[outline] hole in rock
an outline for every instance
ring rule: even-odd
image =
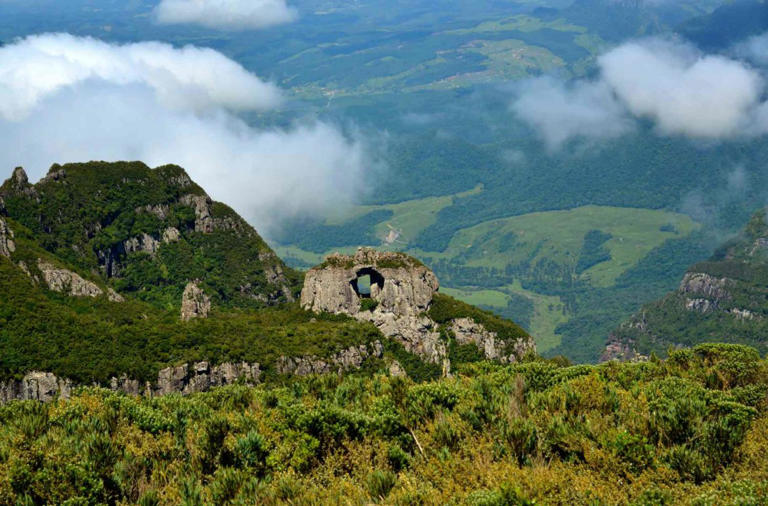
[[[378,292],[383,288],[384,282],[383,276],[377,271],[371,268],[363,268],[356,273],[356,278],[350,282],[357,295],[361,298],[370,298],[374,292]]]

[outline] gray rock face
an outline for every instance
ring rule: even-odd
[[[179,230],[174,227],[168,227],[163,231],[162,238],[162,242],[166,244],[179,241],[181,236]]]
[[[86,280],[76,273],[62,268],[58,268],[42,259],[38,259],[38,267],[43,276],[44,281],[50,290],[78,297],[97,297],[105,294],[104,290],[94,283]],[[122,302],[124,299],[110,288],[107,293],[108,298],[115,302]]]
[[[686,298],[685,303],[685,308],[690,311],[693,311],[701,313],[705,313],[710,312],[714,310],[718,307],[717,301],[712,301],[708,299],[698,298]]]
[[[383,334],[400,342],[409,351],[417,354],[429,362],[446,365],[447,353],[445,343],[441,341],[436,324],[424,315],[439,287],[438,278],[426,267],[403,253],[383,252],[361,247],[354,256],[331,255],[324,264],[307,272],[301,295],[301,307],[318,312],[344,313],[363,321],[369,321],[375,324]],[[357,284],[362,275],[370,278],[370,293],[361,293]],[[376,306],[373,310],[363,309],[363,299],[371,299]]]
[[[368,274],[372,278],[370,298],[376,301],[382,309],[397,315],[417,314],[427,310],[434,294],[440,287],[435,275],[425,266],[404,254],[391,252],[381,252],[367,248],[360,248],[353,257],[336,254],[330,256],[322,266],[308,271],[301,295],[301,306],[314,310],[354,315],[360,312],[361,297],[353,283],[360,275]],[[373,281],[373,277],[380,277],[380,282]]]
[[[359,368],[368,357],[382,358],[383,352],[383,346],[378,340],[368,345],[363,345],[348,348],[339,352],[326,361],[315,356],[289,357],[283,356],[278,359],[276,367],[278,373],[302,376],[335,372],[339,373]]]
[[[685,274],[680,284],[679,291],[688,295],[703,297],[717,301],[730,299],[731,296],[727,290],[727,286],[729,281],[727,278],[717,278],[705,273],[698,273],[690,272]]]
[[[195,232],[208,233],[213,232],[214,228],[214,223],[211,214],[211,210],[212,202],[210,198],[205,195],[195,195],[189,194],[181,197],[180,202],[185,205],[192,207],[195,212]]]
[[[71,392],[72,386],[71,381],[57,378],[53,373],[46,372],[32,371],[27,374],[20,380],[10,380],[6,382],[0,382],[0,402],[8,402],[12,400],[35,400],[45,402],[49,402],[58,396],[64,398],[68,398]]]
[[[166,368],[160,371],[158,375],[157,387],[155,391],[155,395],[165,395],[173,393],[187,394],[207,391],[214,387],[232,384],[240,380],[248,384],[254,384],[259,381],[261,374],[259,363],[250,364],[245,362],[239,363],[226,363],[213,367],[207,362],[196,362],[190,368],[189,364],[183,364],[179,366]]]
[[[160,246],[160,242],[155,239],[151,236],[145,233],[142,234],[142,235],[128,239],[123,244],[126,253],[140,252],[144,252],[154,256],[157,252]]]
[[[186,286],[182,296],[181,315],[181,321],[187,321],[199,317],[206,318],[211,308],[211,302],[209,297],[199,288],[195,282],[190,282]]]
[[[483,325],[470,318],[459,318],[451,321],[451,328],[458,344],[475,344],[483,353],[486,359],[499,361],[503,363],[513,363],[530,351],[535,351],[535,345],[531,339],[519,338],[513,343],[508,343],[498,337],[496,333],[488,331]]]
[[[186,364],[161,370],[158,374],[157,385],[153,390],[149,384],[145,387],[144,396],[167,395],[173,393],[187,394],[206,391],[214,387],[228,385],[240,381],[252,385],[258,383],[261,375],[259,363],[225,363],[211,368],[207,362],[198,362],[190,366]],[[71,380],[58,378],[53,373],[33,371],[25,375],[23,379],[0,382],[0,404],[14,400],[33,400],[48,402],[56,398],[69,398],[73,387]],[[114,377],[109,380],[109,389],[136,396],[142,394],[139,380],[129,379],[125,374],[118,378]]]
[[[9,228],[6,221],[2,218],[0,218],[0,256],[4,256],[10,258],[11,254],[16,250],[13,231]]]
[[[165,220],[170,214],[170,209],[168,205],[162,204],[150,205],[152,204],[148,204],[137,208],[134,210],[138,213],[146,213],[153,214],[161,220]]]

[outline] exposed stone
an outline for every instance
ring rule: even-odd
[[[635,361],[639,356],[634,348],[634,342],[630,341],[624,342],[618,339],[615,335],[611,334],[604,350],[600,357],[600,362],[604,362],[612,360],[627,361]]]
[[[104,294],[104,292],[99,286],[92,282],[86,280],[76,273],[62,268],[58,268],[42,259],[38,259],[38,267],[43,276],[45,282],[49,289],[56,292],[65,293],[71,296],[79,296],[96,297]],[[112,294],[109,300],[123,300],[120,296],[116,294],[116,299]]]
[[[32,273],[27,265],[24,261],[19,261],[18,263],[18,267],[29,277],[36,283],[40,282],[39,281],[38,277],[33,277]]]
[[[210,299],[195,282],[189,282],[186,286],[182,296],[181,313],[181,321],[189,321],[190,319],[199,317],[206,318],[211,308],[211,303]]]
[[[730,299],[730,295],[726,288],[729,281],[727,278],[717,278],[705,273],[690,272],[685,274],[680,284],[679,291],[685,294],[696,295],[717,301]]]
[[[160,246],[160,242],[155,239],[151,236],[145,233],[144,233],[137,237],[134,237],[124,241],[123,246],[126,253],[140,252],[144,252],[154,256],[157,252]]]
[[[134,210],[138,213],[148,213],[154,215],[161,220],[166,220],[170,213],[170,209],[168,205],[162,204],[158,204],[154,205],[150,204],[146,204],[148,205],[138,207]]]
[[[11,380],[4,382],[0,382],[0,402],[8,402],[12,400],[35,400],[45,402],[49,402],[58,396],[62,398],[67,398],[71,395],[72,384],[70,380],[60,379],[50,372],[45,372],[33,371],[28,373],[20,380]]]
[[[174,227],[168,227],[163,231],[162,238],[162,242],[166,244],[179,241],[181,236],[179,230]]]
[[[712,301],[708,299],[698,298],[691,299],[686,297],[685,304],[685,308],[690,311],[695,311],[701,313],[706,313],[715,310],[718,306],[717,301]]]
[[[180,202],[185,205],[192,207],[195,212],[195,232],[208,233],[214,231],[214,223],[211,214],[211,210],[212,200],[206,195],[198,195],[188,194],[181,197]]]
[[[733,308],[727,311],[727,312],[732,315],[738,319],[743,320],[753,320],[760,317],[751,311],[746,309]]]
[[[383,354],[383,346],[378,340],[368,345],[361,345],[345,349],[337,353],[331,358],[326,360],[313,356],[291,357],[282,356],[277,360],[276,369],[279,374],[291,374],[301,376],[313,374],[323,374],[331,372],[343,372],[360,367],[367,358],[381,358]]]
[[[14,235],[13,231],[9,228],[6,221],[2,218],[0,218],[0,256],[4,256],[10,258],[11,254],[15,252],[16,248],[14,240]]]
[[[53,166],[47,175],[40,180],[41,183],[56,182],[60,182],[65,179],[67,175],[65,170],[59,166]]]
[[[128,378],[124,373],[120,378],[112,377],[110,380],[110,389],[114,391],[120,391],[129,395],[136,396],[140,395],[140,385],[138,380],[133,380]]]
[[[393,252],[381,252],[368,248],[360,248],[354,256],[336,254],[329,256],[324,264],[307,272],[301,295],[301,307],[315,311],[348,314],[360,320],[373,322],[384,335],[397,340],[409,351],[432,363],[441,364],[447,359],[447,350],[434,322],[424,315],[439,287],[438,279],[427,267],[407,255]],[[371,277],[370,295],[360,294],[357,287],[358,277],[367,275]],[[362,310],[362,299],[371,298],[377,304],[373,310]]]
[[[393,252],[381,252],[368,248],[360,248],[353,257],[336,254],[330,256],[322,266],[308,270],[301,296],[301,306],[317,311],[341,312],[353,315],[360,311],[360,296],[356,293],[353,283],[361,273],[372,271],[379,274],[383,279],[382,284],[372,283],[370,298],[376,300],[380,308],[398,315],[417,314],[426,310],[439,286],[436,276],[425,266],[404,254]]]
[[[214,387],[227,385],[242,381],[247,384],[254,384],[258,382],[261,374],[260,365],[256,363],[250,364],[245,362],[239,363],[225,363],[211,368],[208,362],[196,362],[190,368],[189,364],[166,368],[159,372],[155,395],[166,395],[172,393],[190,394],[206,391]]]
[[[107,289],[107,293],[108,299],[109,300],[113,302],[124,302],[125,299],[113,289],[108,287]]]

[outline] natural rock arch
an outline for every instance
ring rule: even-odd
[[[355,278],[349,282],[354,291],[359,298],[375,298],[381,291],[383,289],[385,280],[383,275],[376,270],[370,267],[364,267],[356,272]],[[361,281],[366,281],[366,277],[368,282],[367,287],[363,286],[367,283],[361,283]]]

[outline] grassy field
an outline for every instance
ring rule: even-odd
[[[533,32],[544,29],[548,29],[566,32],[584,33],[588,30],[583,27],[569,23],[563,19],[559,19],[552,21],[543,21],[536,17],[525,15],[519,15],[504,20],[484,22],[474,27],[467,29],[461,29],[444,32],[449,34],[462,35],[472,33],[482,33],[508,31]]]
[[[441,287],[440,292],[474,305],[487,306],[501,310],[505,308],[510,299],[509,292],[524,296],[534,303],[534,313],[531,319],[530,328],[527,329],[534,338],[539,352],[543,354],[561,344],[561,337],[554,332],[557,326],[568,321],[569,316],[565,311],[563,304],[558,297],[542,295],[522,288],[519,281],[512,285],[507,285],[499,290]]]
[[[601,287],[611,286],[620,274],[633,266],[653,249],[669,239],[686,236],[698,226],[686,215],[658,210],[596,206],[585,206],[569,210],[534,213],[486,222],[460,231],[455,235],[446,251],[438,256],[442,258],[463,258],[468,266],[481,266],[502,269],[507,265],[529,260],[534,263],[544,258],[566,265],[576,265],[587,231],[596,230],[611,234],[612,238],[605,243],[611,255],[611,259],[594,266],[581,275],[594,286]]]

